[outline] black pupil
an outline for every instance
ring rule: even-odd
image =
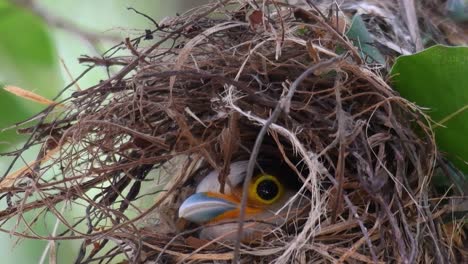
[[[279,191],[279,189],[276,183],[272,180],[265,180],[261,182],[260,182],[257,187],[257,192],[258,196],[264,200],[270,200],[274,199],[277,195]]]

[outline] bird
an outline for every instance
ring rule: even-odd
[[[240,213],[244,179],[246,178],[248,162],[247,160],[231,162],[223,194],[220,191],[219,170],[210,171],[199,183],[194,193],[182,202],[178,211],[178,217],[201,226],[199,238],[207,240],[216,240],[224,242],[233,242],[237,240],[238,221]],[[298,191],[298,179],[294,172],[288,167],[273,161],[257,161],[253,176],[248,188],[248,197],[245,211],[244,226],[240,241],[251,242],[261,238],[285,224],[292,216],[297,215],[300,207],[297,201],[288,202]]]

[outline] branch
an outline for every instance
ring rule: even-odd
[[[38,5],[35,0],[14,0],[13,3],[32,12],[35,15],[41,18],[48,25],[71,33],[77,35],[85,40],[94,46],[96,46],[101,41],[121,42],[122,40],[120,36],[114,35],[104,34],[97,32],[86,30],[67,20],[61,17],[55,15],[49,12],[45,9]]]

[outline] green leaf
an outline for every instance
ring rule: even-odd
[[[391,71],[394,86],[400,93],[404,97],[420,106],[430,108],[428,113],[435,122],[443,123],[435,126],[435,130],[437,144],[440,150],[446,152],[448,158],[467,176],[468,170],[468,52],[468,47],[450,47],[438,45],[413,55],[403,56],[398,58]]]
[[[45,25],[40,19],[27,11],[9,3],[4,1],[0,1],[0,36],[2,36],[0,43],[0,83],[4,85],[14,85],[34,92],[48,98],[52,98],[56,93],[62,84],[60,73],[57,62],[58,61],[53,44]],[[0,94],[0,129],[10,126],[31,116],[45,107],[43,106],[13,95],[1,89]],[[13,131],[0,132],[0,152],[12,147],[22,138]]]
[[[353,43],[359,50],[361,58],[365,60],[368,63],[377,63],[385,65],[385,59],[378,49],[374,46],[374,42],[372,37],[366,27],[365,23],[360,15],[355,15],[352,20],[351,25],[349,29],[346,33],[346,35]]]

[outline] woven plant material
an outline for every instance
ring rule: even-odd
[[[19,131],[32,134],[25,148],[40,146],[37,159],[18,172],[9,174],[0,187],[2,198],[9,206],[0,213],[0,219],[11,219],[17,223],[11,230],[16,236],[49,240],[79,239],[83,243],[75,263],[118,261],[124,258],[124,263],[230,263],[236,255],[242,263],[426,263],[455,263],[463,259],[463,242],[453,242],[453,233],[444,231],[443,217],[451,212],[440,204],[440,197],[430,185],[437,153],[428,117],[415,105],[401,97],[386,83],[384,66],[364,60],[355,46],[344,35],[349,17],[342,13],[329,17],[314,6],[296,6],[275,2],[258,3],[239,1],[220,1],[162,21],[152,33],[155,40],[129,39],[100,58],[85,57],[80,60],[94,67],[106,67],[118,72],[89,89],[75,92],[61,103],[61,109],[51,106]],[[249,159],[251,155],[278,161],[295,172],[290,177],[301,183],[290,205],[298,198],[307,203],[287,224],[264,236],[237,249],[231,244],[197,238],[199,227],[177,218],[177,210],[183,200],[194,192],[194,187],[201,177],[216,168],[224,178],[232,161]],[[56,217],[61,230],[42,234],[31,231],[40,218]],[[127,49],[131,56],[120,56],[113,52]],[[66,213],[71,207],[79,213]]]

